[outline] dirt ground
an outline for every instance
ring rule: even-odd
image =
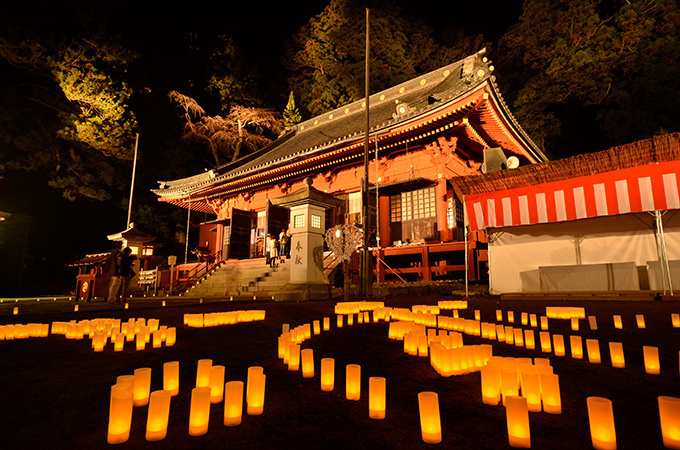
[[[134,407],[130,440],[120,448],[356,448],[426,448],[420,433],[417,393],[430,390],[439,394],[443,448],[495,449],[509,448],[504,407],[482,404],[480,372],[442,378],[430,365],[428,358],[406,355],[401,341],[389,340],[387,322],[357,324],[337,328],[334,312],[335,300],[298,303],[206,301],[169,299],[167,307],[161,307],[160,300],[131,300],[130,309],[98,303],[81,303],[77,313],[67,301],[0,303],[0,324],[64,321],[99,318],[157,318],[161,325],[177,326],[177,342],[174,346],[137,352],[129,343],[123,352],[115,353],[110,343],[102,353],[94,353],[87,340],[68,340],[62,335],[0,342],[0,449],[64,448],[91,449],[110,447],[106,442],[110,387],[119,375],[131,374],[139,367],[152,367],[152,391],[162,388],[162,363],[180,360],[180,394],[172,399],[167,437],[158,443],[145,441],[146,407]],[[597,317],[598,331],[590,330],[586,320],[580,322],[580,331],[572,331],[568,320],[550,319],[549,332],[565,336],[568,356],[560,357],[534,350],[465,335],[464,344],[492,343],[494,355],[520,357],[549,357],[561,385],[562,414],[530,413],[531,445],[537,449],[591,448],[586,398],[594,395],[612,400],[619,449],[663,448],[656,399],[661,395],[680,397],[679,373],[680,328],[672,328],[671,313],[680,313],[679,302],[641,301],[502,301],[495,297],[478,297],[469,299],[467,309],[459,311],[461,317],[474,318],[474,310],[480,311],[482,321],[496,322],[496,310],[513,311],[518,326],[521,312],[545,315],[547,306],[584,306],[587,315]],[[228,428],[223,425],[223,404],[212,405],[208,434],[194,437],[187,434],[191,389],[195,384],[197,360],[207,358],[226,367],[225,380],[245,380],[249,366],[263,366],[267,376],[264,414],[257,416],[244,415],[242,425]],[[314,349],[316,377],[304,379],[300,372],[290,372],[277,355],[277,339],[284,323],[294,327],[330,316],[332,329],[305,341],[301,347]],[[183,326],[183,314],[228,311],[243,309],[266,310],[266,320],[202,329]],[[368,377],[381,376],[387,379],[387,407],[385,420],[368,418]],[[569,336],[579,334],[584,339],[599,339],[602,358],[600,365],[570,358]],[[345,365],[361,364],[362,376],[361,400],[345,400]],[[321,357],[336,358],[336,379],[334,392],[321,392],[318,371]],[[439,300],[460,299],[449,297],[402,297],[379,299],[388,307],[437,304]],[[659,347],[661,375],[645,374],[642,346]],[[623,342],[626,367],[618,370],[611,365],[608,348],[609,341]],[[635,315],[644,313],[646,329],[637,329]],[[622,315],[623,329],[614,329],[612,315]],[[19,306],[19,315],[11,315],[14,307]]]

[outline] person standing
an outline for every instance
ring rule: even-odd
[[[117,254],[113,258],[113,274],[109,290],[108,303],[118,302],[122,304],[130,279],[135,275],[132,267],[135,257],[131,253],[131,248],[127,247],[121,252],[114,252]],[[119,300],[119,294],[123,297]]]
[[[107,265],[107,271],[110,276],[109,288],[109,292],[107,300],[107,303],[112,303],[116,301],[122,280],[119,275],[118,262],[118,258],[121,250],[117,247],[111,251]]]
[[[269,251],[270,263],[270,267],[275,268],[273,267],[278,267],[278,241],[274,235],[269,235]]]
[[[285,259],[289,253],[288,248],[290,240],[290,236],[287,229],[283,228],[279,235],[279,255],[282,262],[285,262]]]

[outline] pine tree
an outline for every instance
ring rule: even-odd
[[[287,104],[283,112],[283,121],[286,128],[293,126],[301,121],[301,115],[298,109],[295,104],[294,96],[293,91],[291,91],[289,97]]]

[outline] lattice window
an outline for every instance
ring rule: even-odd
[[[311,214],[310,219],[310,224],[312,228],[321,228],[321,216]]]
[[[390,197],[390,214],[391,222],[401,222],[402,219],[401,214],[401,195],[394,195]]]
[[[303,228],[305,225],[305,218],[304,214],[299,214],[301,215],[295,215],[294,218],[294,228]]]

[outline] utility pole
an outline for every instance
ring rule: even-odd
[[[133,196],[134,187],[136,170],[137,156],[138,149],[139,133],[137,133],[136,136],[134,155],[133,163],[132,178],[130,192],[126,229],[130,227],[131,219],[131,215]]]
[[[364,142],[364,175],[362,185],[363,239],[363,243],[361,267],[361,291],[362,295],[366,296],[370,295],[371,288],[370,271],[369,230],[370,230],[369,224],[370,218],[369,211],[369,142],[370,122],[369,109],[370,83],[370,28],[369,23],[370,11],[367,7],[366,12],[366,38],[365,61],[365,112],[366,126]]]

